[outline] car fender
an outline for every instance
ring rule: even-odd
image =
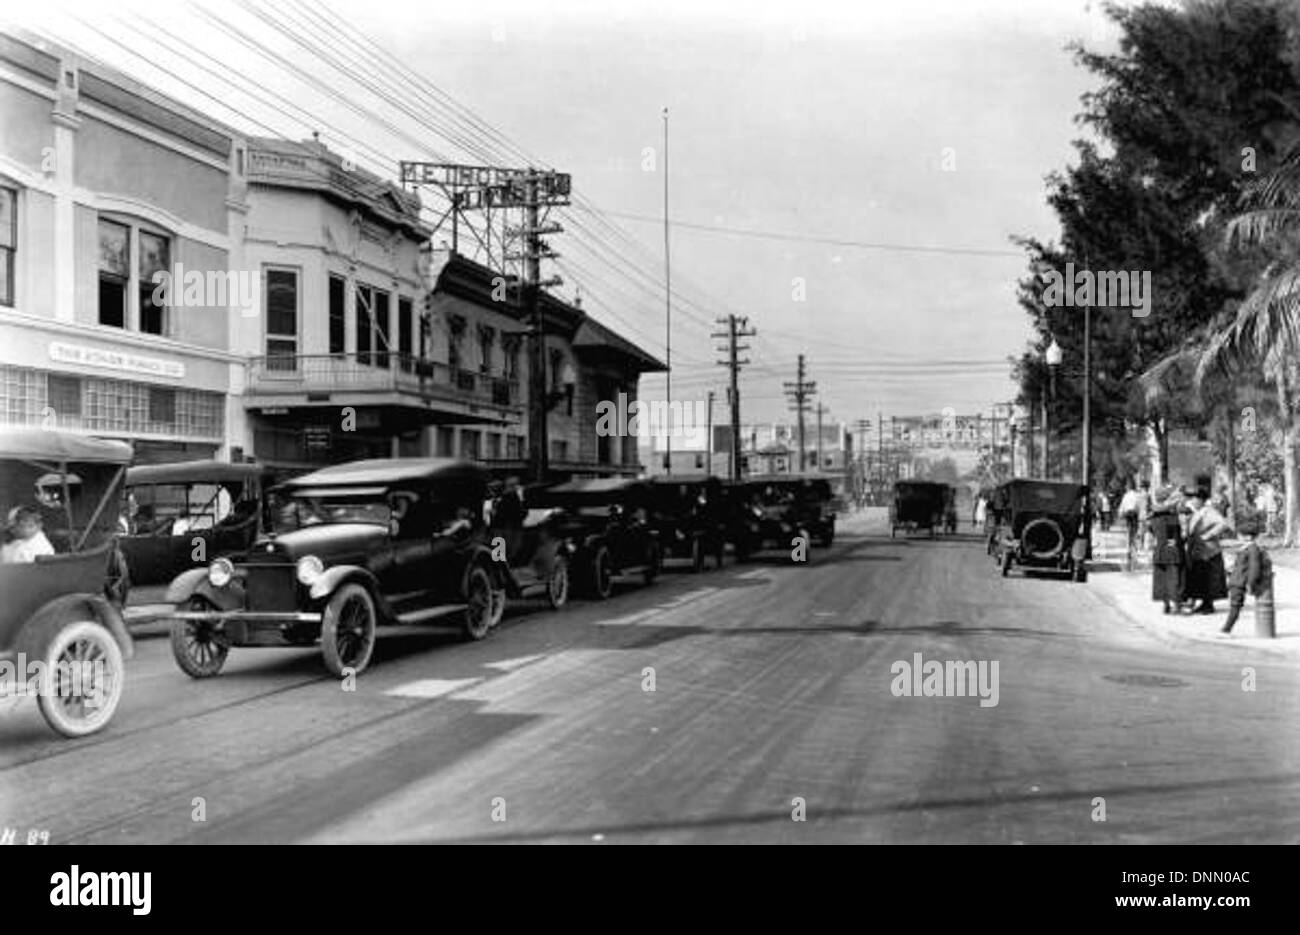
[[[180,604],[193,596],[200,582],[206,582],[209,569],[205,567],[186,570],[175,577],[169,585],[166,594],[166,602],[173,605]]]
[[[174,606],[182,604],[194,597],[202,597],[219,610],[226,611],[240,609],[244,603],[244,589],[234,579],[228,586],[217,588],[208,580],[206,568],[187,570],[173,580],[166,593],[166,602]]]
[[[45,647],[35,645],[43,625],[53,620],[66,620],[92,619],[108,629],[121,649],[124,661],[131,659],[135,653],[133,641],[118,610],[102,596],[86,594],[69,594],[54,599],[41,607],[28,621],[21,632],[18,642],[19,648],[31,658],[37,658]]]
[[[490,550],[485,547],[476,547],[470,551],[466,558],[464,568],[461,575],[460,593],[463,598],[467,594],[469,577],[474,567],[481,566],[486,570],[494,587],[500,587],[505,585],[500,572],[499,563],[492,561]]]
[[[325,601],[342,585],[354,581],[366,587],[378,603],[382,603],[377,579],[372,572],[362,566],[352,565],[337,565],[326,568],[309,589],[309,596],[312,601]]]

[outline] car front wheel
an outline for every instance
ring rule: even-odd
[[[342,586],[330,599],[323,614],[321,632],[321,648],[327,670],[333,675],[341,678],[348,674],[358,674],[366,668],[372,656],[376,638],[377,614],[373,598],[365,587],[356,583],[349,583]]]
[[[215,676],[222,670],[228,654],[229,645],[220,635],[214,622],[177,619],[172,621],[170,629],[170,642],[174,657],[180,668],[192,678],[203,678]],[[201,598],[192,598],[181,609],[198,612],[209,611],[213,609],[209,603]]]
[[[567,603],[569,588],[569,567],[567,558],[563,556],[556,556],[547,583],[547,600],[551,608],[559,609]]]
[[[600,600],[608,599],[613,593],[612,571],[610,564],[610,555],[608,549],[603,545],[598,547],[592,558],[590,569],[590,586],[592,594]]]
[[[66,737],[81,737],[102,729],[112,717],[121,699],[124,685],[124,664],[121,650],[111,632],[98,621],[82,619],[51,625],[40,654],[49,680],[38,696],[38,708],[51,728]]]
[[[464,612],[463,634],[468,640],[480,640],[486,637],[493,625],[494,604],[492,581],[486,569],[477,565],[469,570],[466,586],[466,608]]]

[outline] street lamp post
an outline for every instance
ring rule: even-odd
[[[1063,353],[1054,337],[1045,352],[1044,359],[1050,370],[1051,399],[1055,399],[1056,374],[1063,358]],[[1043,474],[1045,478],[1050,477],[1049,444],[1048,406],[1044,399],[1042,417],[1043,427]]]

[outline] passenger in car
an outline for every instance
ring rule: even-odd
[[[0,548],[0,564],[33,563],[37,556],[55,554],[55,550],[43,531],[40,511],[30,506],[17,506],[9,512],[7,520],[8,529],[13,538]]]

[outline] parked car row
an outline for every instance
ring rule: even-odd
[[[700,572],[710,560],[720,568],[729,547],[742,562],[769,548],[832,544],[835,518],[827,480],[776,475],[734,483],[707,476],[587,480],[502,490],[483,466],[461,460],[406,458],[369,460],[335,465],[284,480],[257,465],[204,462],[130,467],[131,446],[53,431],[2,429],[0,433],[0,504],[16,504],[6,526],[38,529],[43,544],[5,542],[6,555],[32,552],[28,559],[0,565],[0,661],[39,660],[60,674],[38,702],[50,726],[70,737],[94,732],[107,724],[120,700],[132,644],[122,616],[131,583],[167,583],[171,649],[180,668],[195,679],[218,675],[234,647],[319,646],[326,669],[337,676],[362,672],[370,662],[380,626],[434,622],[455,625],[468,640],[484,639],[500,621],[511,600],[541,599],[557,610],[573,595],[607,600],[619,578],[652,583],[669,561]],[[92,685],[65,676],[85,661],[102,672]]]

